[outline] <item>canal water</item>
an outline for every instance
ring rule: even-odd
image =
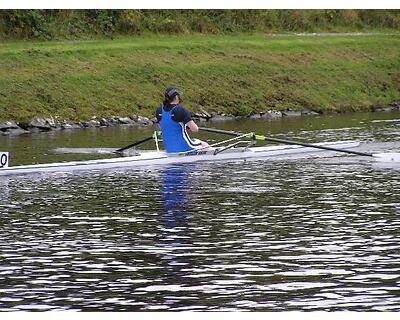
[[[380,165],[365,157],[327,152],[320,152],[306,155],[279,157],[262,161],[203,163],[88,172],[0,177],[0,311],[37,311],[60,310],[105,311],[178,311],[199,310],[222,311],[340,311],[400,311],[400,167],[395,165]],[[276,121],[246,121],[209,124],[204,125],[247,132],[252,131],[277,137],[312,142],[344,140],[358,140],[363,142],[359,150],[370,152],[400,151],[400,113],[369,113],[281,119]],[[138,128],[126,127],[49,133],[15,137],[0,137],[1,151],[11,151],[11,165],[93,158],[101,156],[56,154],[50,150],[57,147],[119,147],[148,136],[154,128]],[[213,142],[224,137],[203,133],[197,137]]]

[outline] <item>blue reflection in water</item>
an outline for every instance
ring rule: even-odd
[[[191,174],[196,169],[191,165],[173,165],[165,168],[162,176],[160,189],[162,202],[160,216],[159,214],[161,233],[159,246],[164,250],[161,258],[164,262],[164,284],[181,286],[182,268],[191,264],[190,259],[187,254],[187,248],[192,246],[193,240],[190,233],[190,224],[191,218],[190,209],[190,205],[192,201],[190,197],[190,191],[194,176]]]
[[[161,223],[164,228],[171,231],[177,228],[181,229],[187,226],[187,205],[189,201],[187,192],[188,192],[190,180],[190,174],[193,170],[193,166],[184,165],[180,166],[175,165],[175,166],[166,167],[163,174],[161,185],[162,212],[161,215]]]

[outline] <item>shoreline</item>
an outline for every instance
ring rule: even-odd
[[[98,119],[95,117],[88,121],[82,121],[58,120],[51,117],[35,117],[29,122],[20,122],[11,120],[0,123],[0,136],[12,137],[30,134],[66,130],[78,130],[92,128],[123,127],[121,126],[150,126],[157,123],[155,117],[151,119],[143,116],[134,115],[129,117],[115,117]],[[243,116],[237,116],[229,114],[219,113],[209,113],[205,111],[192,113],[192,119],[198,123],[214,123],[230,121],[237,121],[245,119],[272,121],[278,120],[283,118],[298,117],[304,117],[317,116],[331,114],[338,114],[341,112],[317,112],[309,110],[297,111],[278,111],[270,110],[266,112],[258,112],[251,115]],[[380,106],[372,107],[364,112],[400,112],[400,103],[395,103],[389,106]],[[363,112],[363,110],[355,111],[350,111],[342,112],[343,113],[356,113]]]

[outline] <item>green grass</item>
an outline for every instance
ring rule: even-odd
[[[309,109],[322,112],[329,111],[368,110],[371,106],[388,104],[400,101],[400,36],[338,37],[266,37],[262,35],[239,35],[221,36],[199,35],[171,36],[155,36],[130,37],[107,40],[45,42],[3,42],[0,48],[0,119],[28,120],[34,116],[54,116],[76,120],[94,117],[127,116],[135,114],[151,116],[162,98],[164,88],[176,84],[185,94],[184,104],[193,112],[202,108],[210,112],[219,112],[243,115],[258,111],[273,110],[298,110]]]

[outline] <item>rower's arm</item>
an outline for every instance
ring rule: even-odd
[[[196,123],[192,120],[190,120],[187,124],[186,122],[186,126],[189,127],[190,130],[195,133],[199,131],[199,129]]]

